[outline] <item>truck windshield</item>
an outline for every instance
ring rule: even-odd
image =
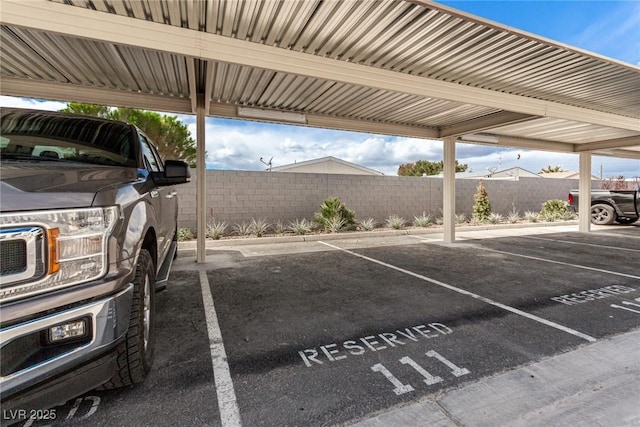
[[[133,149],[135,133],[125,123],[96,119],[89,117],[68,116],[63,114],[45,115],[34,111],[3,109],[0,128],[0,153],[2,160],[39,161],[60,161],[77,162],[102,165],[135,167],[136,163]]]

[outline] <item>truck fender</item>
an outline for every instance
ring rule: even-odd
[[[144,202],[140,202],[135,204],[128,215],[128,221],[126,225],[126,231],[124,241],[121,247],[121,255],[123,260],[130,260],[133,266],[137,262],[137,258],[140,251],[149,232],[151,232],[153,237],[153,247],[148,249],[155,263],[157,260],[157,252],[155,234],[156,224],[155,215],[149,211],[153,208]]]

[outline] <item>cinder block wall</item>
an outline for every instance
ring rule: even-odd
[[[354,210],[359,219],[371,217],[381,224],[391,213],[401,216],[411,222],[414,216],[426,212],[435,218],[442,215],[443,183],[441,178],[426,177],[376,176],[289,173],[279,172],[207,170],[206,175],[207,219],[212,213],[216,221],[225,221],[230,225],[263,217],[273,224],[279,220],[286,224],[295,219],[311,218],[324,199],[338,195],[350,209]],[[518,181],[484,180],[493,212],[506,215],[515,207],[521,214],[526,211],[540,211],[543,202],[552,199],[566,200],[569,190],[578,188],[578,180],[521,177]],[[178,225],[196,230],[196,171],[192,170],[191,182],[178,187],[179,211]],[[478,181],[470,179],[458,179],[456,183],[456,213],[463,213],[470,219]]]

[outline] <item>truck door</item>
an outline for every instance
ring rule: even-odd
[[[158,257],[158,268],[164,259],[172,241],[177,215],[177,204],[176,191],[174,186],[155,186],[150,192],[152,203],[156,212],[157,221]],[[140,133],[141,147],[146,169],[152,172],[164,172],[164,165],[155,147],[144,134]]]

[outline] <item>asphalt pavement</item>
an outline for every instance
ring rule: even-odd
[[[371,426],[640,426],[640,227],[594,227],[594,233],[578,233],[573,224],[530,227],[493,227],[458,231],[456,243],[444,244],[439,230],[404,230],[400,232],[324,235],[289,238],[235,239],[207,243],[207,263],[196,263],[192,243],[182,243],[166,291],[158,294],[157,355],[151,375],[142,385],[122,390],[91,392],[56,408],[57,420],[37,421],[28,425],[128,426],[132,425],[291,426],[348,425]]]

